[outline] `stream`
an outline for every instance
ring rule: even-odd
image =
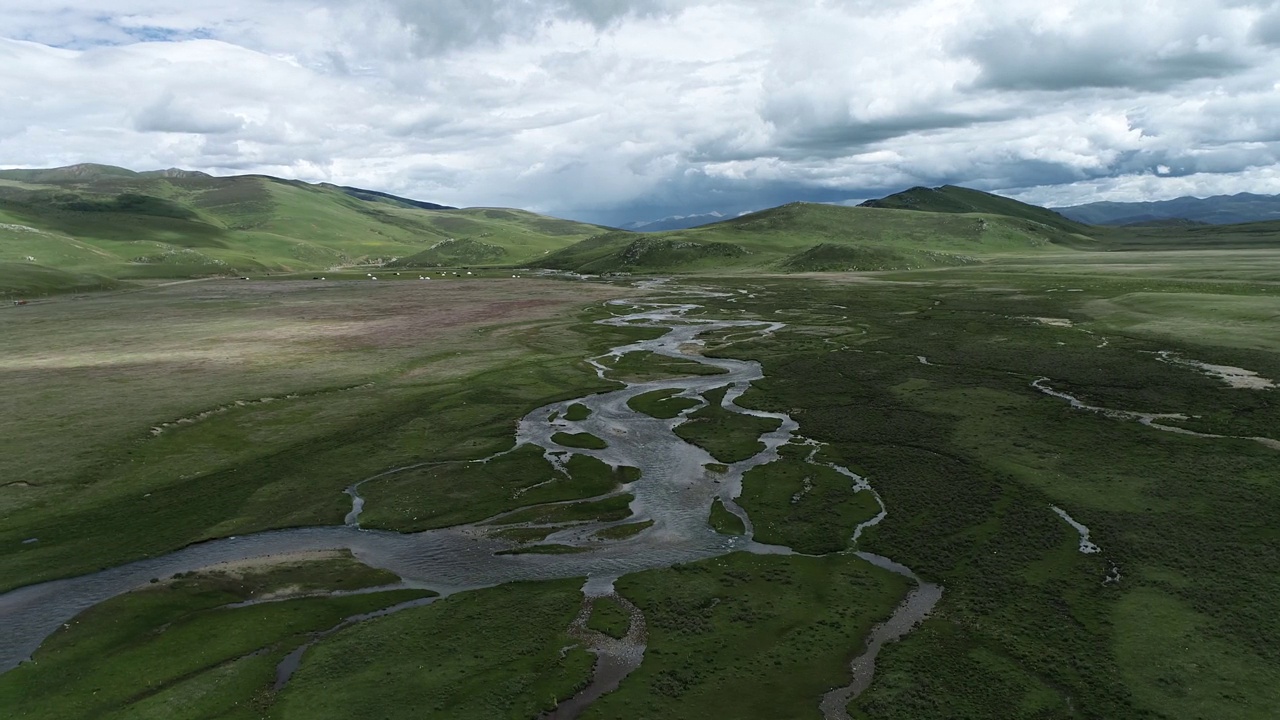
[[[358,522],[365,500],[358,494],[361,484],[407,468],[385,472],[348,487],[353,505],[344,525],[281,530],[215,540],[90,574],[19,588],[0,596],[0,673],[28,659],[46,637],[86,609],[152,581],[226,562],[308,551],[347,549],[363,563],[399,574],[408,586],[433,590],[443,595],[515,582],[587,576],[586,597],[612,593],[612,580],[627,574],[710,558],[736,551],[791,555],[791,549],[752,541],[750,520],[737,504],[744,472],[779,458],[778,447],[791,442],[813,446],[812,463],[820,444],[798,435],[799,424],[787,414],[744,409],[734,401],[764,374],[758,362],[701,356],[705,334],[729,330],[762,337],[786,326],[774,321],[709,319],[690,315],[702,307],[688,300],[729,294],[681,287],[675,297],[612,301],[608,306],[616,313],[599,324],[668,329],[662,337],[621,345],[590,361],[603,379],[607,374],[606,360],[638,351],[721,368],[725,373],[626,383],[621,389],[546,405],[527,414],[517,425],[516,446],[538,445],[557,466],[572,453],[592,456],[612,466],[639,467],[642,477],[611,494],[632,493],[631,516],[622,521],[579,523],[554,532],[541,542],[587,548],[583,553],[495,555],[517,544],[490,536],[494,528],[477,523],[410,534],[360,529]],[[716,461],[708,452],[679,438],[672,430],[696,407],[671,420],[658,419],[632,410],[627,404],[632,397],[657,390],[675,390],[678,396],[702,400],[701,394],[727,386],[721,405],[732,412],[777,419],[781,426],[759,437],[766,449],[718,474],[705,468]],[[824,696],[821,709],[828,720],[848,717],[844,705],[869,685],[880,646],[902,636],[931,611],[943,590],[916,577],[909,569],[880,556],[858,553],[864,560],[913,580],[916,586],[887,620],[873,629],[862,652],[852,661],[853,682]],[[585,691],[562,704],[553,717],[572,718],[638,666],[644,652],[644,619],[628,602],[633,621],[627,640],[608,642],[585,629],[585,617],[575,622],[570,634],[597,655],[595,678]],[[716,498],[747,524],[747,536],[717,534],[706,521]],[[590,433],[608,442],[603,450],[566,448],[551,440],[557,432]],[[593,536],[606,527],[652,520],[653,525],[631,538],[604,542]],[[849,477],[854,489],[875,492],[865,480],[842,466],[828,465]],[[302,660],[304,646],[281,668],[281,687]],[[574,403],[591,409],[588,418],[573,422],[564,417]],[[854,530],[854,540],[887,515],[878,493],[881,513]],[[644,289],[660,289],[662,280],[637,283]],[[329,632],[360,621],[356,617]]]

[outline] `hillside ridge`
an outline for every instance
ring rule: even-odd
[[[434,247],[452,248],[453,253],[436,253],[436,263],[464,257],[482,264],[519,264],[548,254],[603,231],[603,227],[503,208],[455,208],[366,189],[256,175],[218,176],[174,168],[142,172],[106,165],[87,163],[58,168],[0,170],[0,294],[11,296],[113,286],[122,281],[309,271],[356,265],[381,265],[420,254]]]

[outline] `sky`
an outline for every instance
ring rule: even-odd
[[[919,185],[960,184],[1054,207],[1103,200],[1134,201],[1243,192],[1280,194],[1280,0],[452,0],[4,0],[0,12],[0,167],[49,167],[93,161],[141,170],[178,167],[225,175],[251,172],[364,187],[455,206],[507,206],[608,224],[712,212],[734,214],[799,200],[852,203]]]

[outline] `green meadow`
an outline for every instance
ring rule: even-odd
[[[142,174],[101,167],[0,173],[0,288],[33,303],[0,307],[0,590],[74,576],[213,539],[283,528],[341,524],[352,504],[344,489],[362,481],[364,529],[404,533],[481,522],[476,533],[511,541],[509,562],[566,562],[596,544],[622,549],[670,531],[630,513],[644,470],[576,454],[552,464],[539,448],[514,448],[516,423],[533,409],[645,381],[697,376],[714,388],[693,399],[665,389],[632,397],[631,411],[678,422],[674,433],[713,456],[702,480],[728,478],[729,465],[755,456],[779,420],[733,413],[709,365],[645,352],[604,358],[604,380],[587,360],[663,331],[594,324],[621,311],[608,300],[702,288],[689,318],[786,322],[776,333],[716,332],[696,353],[760,362],[764,374],[735,403],[792,417],[805,440],[744,474],[738,498],[759,542],[789,546],[796,555],[734,554],[622,576],[613,589],[645,615],[644,661],[582,718],[819,718],[821,696],[850,682],[849,663],[911,589],[911,581],[862,560],[853,550],[884,555],[945,590],[931,616],[880,652],[871,686],[848,704],[851,718],[1275,718],[1280,694],[1280,235],[1273,226],[1095,228],[1045,210],[963,188],[915,189],[856,208],[794,204],[691,230],[635,235],[502,209],[449,210],[359,190],[256,178]],[[587,628],[622,638],[631,617],[613,598],[583,605],[582,578],[506,585],[436,599],[342,553],[215,567],[152,583],[88,609],[46,640],[32,661],[0,676],[0,707],[19,718],[538,717],[589,685],[595,660],[572,624],[588,607]],[[626,276],[591,281],[515,270],[524,264],[577,272],[678,275],[661,290],[638,290]],[[704,519],[726,544],[747,527],[717,499]],[[553,440],[566,450],[607,448],[620,435],[561,432]],[[290,652],[313,641],[288,686],[275,690],[275,667]],[[547,536],[586,521],[608,522],[581,546]],[[416,606],[327,633],[349,617],[416,600]],[[1055,507],[1088,528],[1091,554]],[[888,514],[853,542],[854,528],[878,515],[878,494]],[[586,404],[570,404],[566,420],[596,421]],[[875,490],[865,491],[829,463],[847,466]]]

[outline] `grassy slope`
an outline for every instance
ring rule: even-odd
[[[915,187],[883,198],[864,202],[863,207],[915,210],[931,212],[964,214],[975,213],[986,213],[1027,220],[1071,234],[1090,235],[1093,229],[1089,226],[1072,220],[1054,211],[1001,196],[958,186],[947,185],[936,188]]]
[[[0,263],[21,262],[62,271],[118,278],[178,277],[329,268],[334,265],[385,261],[419,256],[424,264],[521,264],[599,232],[601,228],[515,210],[484,208],[432,210],[381,197],[362,199],[341,188],[254,176],[214,178],[200,174],[167,176],[88,167],[72,172],[0,172]],[[31,292],[31,288],[0,265],[0,292]]]
[[[1280,222],[1254,222],[1213,227],[1171,223],[1159,223],[1152,226],[1108,227],[1083,224],[1051,210],[992,194],[955,186],[944,186],[939,188],[915,188],[863,204],[868,207],[916,210],[943,213],[988,213],[1033,221],[1071,235],[1059,237],[1061,244],[1071,247],[1117,250],[1179,250],[1273,248],[1280,247]]]
[[[783,269],[790,270],[879,270],[969,264],[981,257],[1011,253],[1033,253],[1060,245],[1084,245],[1090,239],[1032,219],[984,213],[953,214],[795,203],[695,229],[636,235],[618,232],[600,235],[553,254],[536,264],[540,266],[584,272]]]
[[[639,235],[622,232],[601,233],[535,262],[541,267],[595,273],[617,272],[830,271],[902,270],[971,265],[1007,256],[1042,254],[1052,250],[1140,250],[1266,248],[1280,247],[1280,222],[1214,227],[1188,226],[1115,228],[1088,226],[1043,208],[988,193],[954,186],[915,188],[852,208],[799,202],[697,228]]]

